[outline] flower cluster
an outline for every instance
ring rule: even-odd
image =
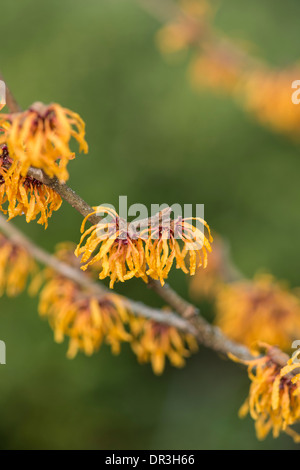
[[[291,426],[300,421],[300,364],[294,363],[286,357],[286,363],[282,366],[282,354],[278,349],[265,344],[266,354],[262,357],[244,362],[248,367],[248,372],[251,383],[249,396],[239,412],[240,417],[246,416],[248,412],[255,421],[255,426],[258,439],[263,440],[271,430],[274,438],[278,437],[280,432],[284,432],[292,437],[294,441],[300,443],[300,436]]]
[[[199,228],[192,225],[193,218],[171,220],[160,213],[155,223],[150,219],[145,222],[146,227],[137,233],[112,209],[100,206],[94,208],[94,212],[86,217],[81,228],[82,236],[79,244],[75,252],[76,256],[81,257],[82,269],[86,270],[89,266],[100,262],[101,269],[99,275],[100,280],[110,276],[110,287],[113,288],[115,281],[123,282],[134,277],[141,277],[146,283],[148,275],[159,281],[163,285],[175,260],[177,268],[193,275],[200,266],[207,267],[207,252],[211,251],[211,244],[213,240],[206,222],[201,219],[196,219],[208,229],[208,239]],[[84,231],[86,222],[89,217],[100,212],[109,214],[110,219],[106,218]],[[188,259],[189,265],[185,265]]]
[[[247,74],[244,80],[244,84],[240,91],[240,95],[247,109],[255,115],[259,121],[273,129],[293,137],[299,136],[300,120],[300,108],[293,103],[291,98],[292,92],[291,86],[295,78],[299,76],[299,67],[293,67],[282,70],[272,70],[265,67]]]
[[[158,33],[156,38],[158,46],[162,52],[167,54],[174,53],[184,50],[193,45],[197,44],[201,38],[205,34],[208,21],[212,13],[211,5],[205,0],[180,0],[178,7],[179,14],[177,18],[163,27]]]
[[[39,312],[41,316],[47,317],[51,326],[54,331],[55,341],[61,343],[66,335],[70,339],[68,352],[67,354],[69,358],[75,357],[78,351],[82,351],[89,356],[99,349],[103,341],[110,345],[113,353],[118,354],[120,350],[120,343],[130,341],[131,337],[125,329],[124,325],[129,321],[129,314],[117,296],[109,294],[98,297],[86,292],[74,282],[60,276],[50,276],[50,277],[41,291],[39,305]]]
[[[55,342],[61,343],[65,337],[69,337],[69,345],[67,356],[72,359],[80,350],[88,356],[98,351],[103,343],[110,345],[113,353],[118,355],[122,343],[129,343],[139,362],[144,363],[150,362],[155,374],[161,375],[165,367],[166,357],[174,367],[184,367],[186,358],[198,349],[196,340],[191,334],[179,331],[174,327],[135,315],[131,312],[130,305],[126,299],[121,296],[110,293],[96,294],[87,287],[83,287],[48,268],[36,275],[34,280],[31,284],[31,292],[36,293],[43,282],[44,285],[40,293],[39,312],[41,316],[47,318],[54,333]],[[78,261],[71,252],[72,243],[62,243],[57,246],[55,255],[59,260],[74,267]],[[85,275],[94,273],[88,271]]]
[[[99,280],[110,276],[110,287],[113,288],[115,281],[119,281],[123,282],[134,277],[142,277],[146,282],[146,264],[142,241],[141,239],[132,239],[127,232],[127,227],[114,210],[100,206],[101,207],[95,208],[94,215],[101,211],[106,211],[111,220],[104,220],[84,231],[86,220],[93,214],[89,214],[84,220],[81,227],[82,236],[80,242],[75,251],[75,255],[80,258],[82,265],[81,269],[85,271],[89,267],[96,264],[100,267]],[[83,243],[86,237],[89,238]]]
[[[21,175],[21,168],[19,164],[13,162],[9,155],[7,146],[4,144],[0,150],[0,209],[4,214],[8,213],[9,220],[19,215],[25,215],[27,222],[35,220],[39,215],[38,224],[44,224],[46,229],[48,225],[48,220],[52,215],[53,212],[58,210],[62,203],[61,197],[49,187],[37,180],[27,175],[25,177]]]
[[[74,154],[71,150],[69,144],[72,137],[77,140],[80,146],[80,151],[88,152],[88,148],[85,138],[85,124],[79,115],[56,104],[45,105],[37,101],[26,111],[14,114],[4,114],[0,115],[0,127],[2,131],[0,138],[0,144],[7,144],[10,155],[14,162],[18,162],[22,176],[26,177],[30,166],[42,169],[50,178],[55,176],[61,181],[66,181],[68,178],[67,166],[70,160],[74,158]]]
[[[131,327],[133,335],[131,346],[140,363],[144,363],[151,362],[153,372],[157,375],[161,375],[165,367],[167,357],[172,365],[179,368],[185,366],[185,359],[198,350],[198,346],[195,337],[190,334],[179,332],[175,327],[142,318],[134,318],[131,323]]]
[[[226,335],[235,340],[250,346],[257,341],[263,341],[271,344],[275,344],[285,350],[289,349],[292,341],[300,337],[300,301],[297,296],[287,290],[281,283],[277,282],[269,275],[260,275],[252,281],[243,281],[225,285],[219,289],[216,304],[217,314],[216,319],[216,323]]]
[[[24,290],[29,279],[37,273],[37,266],[27,250],[18,244],[11,241],[1,234],[0,235],[0,295],[6,294],[11,297],[19,294]]]
[[[242,78],[240,66],[236,64],[235,60],[233,60],[230,54],[223,48],[217,50],[211,49],[211,50],[197,54],[195,58],[191,61],[189,71],[191,83],[195,89],[205,87],[209,87],[219,92],[231,94],[235,93],[238,89],[238,86]]]
[[[273,68],[251,56],[245,46],[237,45],[221,33],[215,31],[212,24],[214,13],[213,9],[203,0],[180,0],[178,14],[171,23],[166,24],[158,33],[157,38],[158,46],[162,52],[168,54],[189,49],[193,50],[189,57],[189,76],[192,83],[197,89],[204,86],[209,87],[218,92],[229,94],[241,104],[243,108],[253,113],[261,123],[275,130],[295,138],[299,135],[300,117],[299,106],[295,106],[292,101],[292,83],[299,74],[299,66],[294,64],[282,70]]]
[[[207,86],[230,93],[234,92],[241,79],[242,64],[232,52],[227,50],[226,43],[216,45],[215,41],[209,42],[215,33],[211,25],[215,12],[211,4],[204,0],[179,0],[179,14],[174,20],[163,27],[157,34],[157,41],[159,49],[165,54],[174,53],[192,48],[193,52],[190,59],[189,74],[193,85],[197,88]]]
[[[276,131],[295,138],[299,135],[300,119],[300,112],[299,107],[294,104],[291,99],[292,93],[291,86],[296,76],[299,76],[299,67],[292,67],[281,70],[271,69],[266,66],[250,68],[235,61],[226,51],[215,50],[208,53],[198,55],[193,61],[190,68],[190,73],[192,84],[198,87],[208,86],[220,92],[228,92],[248,111],[254,115],[259,122],[268,127]]]

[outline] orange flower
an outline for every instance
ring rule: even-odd
[[[36,264],[25,248],[7,239],[4,235],[0,234],[0,295],[6,294],[11,297],[18,295],[25,289],[28,279],[36,274],[38,268]]]
[[[153,321],[135,317],[131,322],[131,330],[134,338],[131,344],[132,349],[137,356],[139,363],[151,362],[153,372],[157,375],[161,375],[165,367],[166,358],[168,358],[171,364],[176,367],[183,367],[185,364],[185,359],[198,350],[197,340],[190,334],[180,332],[174,327]]]
[[[208,86],[217,91],[231,93],[235,92],[241,78],[241,72],[240,68],[228,53],[226,49],[222,50],[213,50],[213,49],[205,53],[202,53],[195,58],[191,63],[190,72],[191,81],[194,86],[198,88],[204,86]]]
[[[300,338],[300,302],[298,298],[273,279],[272,276],[263,275],[258,277],[253,281],[243,281],[234,283],[221,287],[217,296],[216,308],[217,308],[216,324],[221,328],[224,333],[234,340],[239,341],[249,346],[258,340],[277,345],[283,349],[289,349],[293,340]]]
[[[127,226],[114,210],[100,206],[95,208],[94,215],[101,211],[106,212],[112,221],[103,221],[93,226],[84,232],[85,224],[90,214],[84,219],[81,229],[82,235],[80,242],[75,251],[76,256],[81,256],[82,270],[85,270],[96,263],[100,263],[101,268],[99,275],[100,280],[110,276],[110,287],[113,288],[115,282],[119,281],[123,282],[134,277],[142,277],[147,283],[145,256],[141,239],[136,240],[131,238],[127,232]],[[92,255],[96,250],[98,250],[98,254]],[[88,235],[88,237],[83,246],[84,240]]]
[[[292,102],[292,84],[295,79],[299,77],[299,67],[292,68],[284,70],[259,69],[249,74],[249,70],[244,78],[244,83],[240,90],[240,100],[245,103],[246,108],[253,113],[263,123],[275,130],[291,136],[299,136],[300,122],[300,107],[296,105]]]
[[[281,431],[293,437],[295,442],[300,443],[300,435],[290,427],[300,421],[300,373],[299,364],[293,364],[287,355],[286,360],[286,365],[281,366],[283,356],[279,350],[268,345],[263,345],[266,350],[266,355],[253,360],[244,362],[248,367],[248,372],[251,383],[249,397],[241,408],[239,413],[240,417],[244,417],[249,411],[251,416],[255,421],[256,432],[258,439],[263,440],[271,430],[274,438],[278,437]],[[277,360],[279,354],[280,356],[280,361]]]
[[[210,243],[213,241],[208,224],[203,220],[199,218],[178,218],[174,220],[169,219],[168,209],[160,213],[158,222],[152,226],[151,225],[142,232],[140,236],[145,237],[145,251],[148,268],[146,274],[154,279],[159,280],[163,286],[164,281],[167,277],[175,259],[176,261],[176,268],[181,270],[185,273],[193,276],[199,267],[207,267],[207,253],[212,251]],[[206,228],[208,232],[208,237],[197,227],[192,225],[194,219]],[[186,267],[186,261],[190,263]]]
[[[177,18],[163,27],[157,34],[157,42],[159,47],[162,52],[167,54],[177,52],[186,49],[191,45],[199,43],[201,38],[205,35],[206,23],[212,12],[211,5],[205,0],[181,0],[178,5],[178,10],[179,14]]]
[[[49,177],[57,176],[59,180],[64,181],[68,179],[67,163],[75,157],[70,149],[69,144],[72,137],[76,139],[80,145],[80,149],[87,153],[88,147],[85,138],[85,124],[79,115],[56,104],[45,105],[39,102],[33,104],[29,109],[23,112],[15,114],[4,114],[0,116],[0,126],[4,132],[0,138],[0,144],[7,144],[11,158],[19,162],[22,176],[26,176],[30,166],[42,169]]]
[[[49,279],[43,288],[40,296],[39,309],[40,315],[49,319],[49,322],[54,331],[55,341],[61,343],[66,335],[70,339],[68,352],[67,354],[69,358],[75,357],[78,351],[83,351],[86,355],[91,355],[99,349],[103,341],[110,345],[113,353],[118,355],[121,343],[130,341],[131,337],[126,330],[124,325],[129,321],[129,316],[127,311],[118,297],[112,294],[103,295],[99,298],[87,292],[73,282],[60,276],[48,274]]]
[[[25,177],[21,176],[21,170],[19,165],[11,161],[8,152],[7,147],[3,145],[0,157],[0,210],[6,214],[8,211],[9,220],[19,215],[25,214],[26,220],[28,223],[40,215],[38,224],[44,224],[46,229],[48,225],[48,220],[52,215],[53,211],[57,211],[60,207],[62,203],[61,197],[53,190],[35,179],[28,176]],[[3,206],[8,201],[7,211]]]
[[[163,286],[175,259],[177,268],[193,276],[197,268],[202,265],[206,268],[207,260],[207,251],[211,251],[212,238],[207,223],[201,219],[195,219],[208,229],[208,239],[199,228],[192,225],[193,218],[170,220],[169,215],[170,209],[163,211],[157,216],[151,219],[146,219],[141,225],[146,227],[137,234],[114,210],[100,206],[94,208],[93,215],[102,212],[106,213],[110,216],[110,220],[101,221],[84,232],[86,220],[93,214],[90,214],[84,219],[81,229],[83,233],[79,244],[75,252],[76,256],[81,256],[82,267],[83,271],[95,263],[101,263],[100,280],[110,276],[110,287],[113,288],[115,281],[123,282],[134,277],[140,277],[147,283],[149,276],[160,281]],[[185,265],[187,258],[189,262],[189,268]]]

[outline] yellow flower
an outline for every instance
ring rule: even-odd
[[[153,219],[148,219],[143,223],[147,226],[138,234],[112,209],[100,206],[94,208],[94,212],[84,219],[81,229],[83,233],[79,244],[75,251],[76,256],[81,256],[82,269],[84,270],[96,263],[101,263],[101,269],[99,275],[100,280],[110,276],[110,287],[113,288],[115,281],[123,282],[134,277],[140,277],[147,283],[149,276],[160,281],[163,286],[175,259],[177,268],[193,276],[197,268],[202,265],[206,268],[207,260],[207,251],[211,251],[212,238],[207,223],[201,219],[195,219],[208,229],[208,239],[199,228],[192,225],[192,218],[169,220],[170,209],[160,212],[155,224]],[[86,222],[89,217],[98,213],[107,213],[110,217],[104,219],[84,232]],[[189,267],[185,266],[188,259]],[[179,243],[183,243],[182,249]]]
[[[300,435],[289,427],[300,421],[300,373],[299,364],[294,364],[286,356],[286,365],[282,366],[278,364],[277,357],[279,350],[268,345],[263,345],[266,349],[266,356],[255,359],[244,363],[248,365],[248,372],[251,383],[249,397],[241,408],[239,413],[240,417],[244,417],[249,411],[251,416],[255,421],[256,432],[258,439],[263,440],[271,430],[274,437],[277,438],[282,431],[294,438],[294,441],[300,443]]]
[[[173,21],[164,26],[158,33],[156,38],[158,46],[162,52],[167,54],[177,52],[186,49],[190,46],[199,42],[204,35],[206,30],[206,22],[212,11],[211,6],[206,0],[181,0],[178,6],[179,16]]]
[[[285,350],[289,349],[293,340],[300,337],[300,300],[269,275],[262,275],[251,281],[245,281],[237,282],[220,287],[217,297],[216,306],[217,314],[216,319],[216,323],[222,330],[227,335],[234,340],[238,341],[250,346],[258,340],[277,345]]]
[[[25,248],[7,239],[4,235],[0,234],[0,295],[6,294],[11,297],[18,295],[25,289],[29,277],[35,275],[38,269],[36,264]]]
[[[225,49],[216,51],[212,50],[208,51],[197,56],[192,62],[190,68],[190,76],[191,82],[195,88],[206,86],[210,87],[219,92],[233,93],[236,90],[241,78],[241,72],[240,68]]]
[[[183,367],[185,364],[185,359],[198,350],[198,346],[195,338],[190,334],[180,332],[174,327],[142,318],[135,317],[130,322],[133,339],[131,346],[140,363],[144,363],[151,362],[153,372],[157,375],[161,375],[165,367],[166,358],[168,358],[171,364],[176,367]]]
[[[69,143],[72,137],[76,139],[80,145],[80,149],[87,153],[88,147],[85,138],[85,124],[79,115],[56,104],[45,105],[37,101],[29,109],[23,112],[15,114],[4,114],[0,116],[0,125],[3,131],[0,141],[1,144],[7,144],[11,158],[20,163],[22,176],[26,176],[30,166],[42,169],[49,177],[57,176],[59,180],[64,181],[68,179],[67,163],[74,158],[74,153],[70,150]]]
[[[185,273],[193,276],[199,267],[207,267],[207,253],[212,251],[210,243],[213,241],[208,224],[203,220],[199,218],[180,218],[170,221],[167,212],[162,211],[160,221],[153,227],[149,227],[142,232],[141,236],[146,238],[145,247],[146,260],[148,267],[146,274],[154,279],[159,280],[163,286],[165,278],[167,278],[174,261],[176,260],[176,268],[181,270]],[[192,225],[193,219],[202,224],[208,230],[208,237],[197,227]],[[185,265],[188,260],[188,267]]]
[[[110,287],[113,288],[115,282],[119,281],[123,282],[134,277],[142,277],[147,283],[145,256],[141,239],[132,239],[127,232],[127,226],[114,210],[100,206],[95,208],[94,215],[102,211],[109,215],[111,220],[100,222],[84,232],[85,224],[90,214],[84,219],[81,229],[82,236],[79,244],[75,251],[76,256],[81,256],[82,270],[85,270],[96,263],[100,263],[101,268],[99,275],[100,280],[110,276]],[[98,250],[98,254],[92,255],[96,250]],[[84,245],[83,244],[85,237],[88,237]]]
[[[299,77],[299,68],[296,67],[284,70],[259,69],[251,73],[247,73],[244,78],[244,83],[241,87],[240,92],[240,100],[244,102],[247,109],[255,114],[259,121],[274,129],[288,135],[298,137],[300,126],[300,107],[296,105],[292,102],[292,84],[295,78]]]
[[[3,146],[0,158],[0,210],[6,214],[8,211],[9,220],[19,215],[25,215],[27,223],[34,220],[39,216],[38,224],[44,224],[46,229],[48,225],[48,220],[52,215],[53,211],[57,211],[60,207],[62,203],[61,197],[53,190],[35,179],[28,176],[25,177],[21,176],[20,166],[10,159],[6,146]],[[7,210],[3,207],[6,202],[8,202]]]
[[[48,318],[50,325],[54,331],[55,342],[63,342],[65,336],[70,337],[69,346],[67,354],[69,358],[75,357],[78,351],[82,351],[87,355],[91,355],[98,350],[104,341],[111,346],[112,352],[117,355],[120,351],[120,346],[122,342],[127,342],[131,340],[130,334],[126,331],[125,326],[129,319],[129,315],[120,298],[112,294],[108,294],[99,298],[86,292],[75,283],[59,276],[54,276],[48,280],[41,292],[39,306],[39,311],[40,315]]]

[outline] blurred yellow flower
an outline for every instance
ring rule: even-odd
[[[140,363],[145,363],[150,362],[152,366],[153,372],[157,375],[161,375],[165,367],[167,357],[172,365],[179,368],[185,366],[185,359],[198,350],[197,340],[190,334],[180,332],[174,327],[142,318],[135,317],[130,322],[133,339],[131,345],[132,349],[136,355]]]
[[[239,91],[240,99],[245,105],[247,110],[253,113],[259,121],[275,130],[291,136],[298,137],[300,126],[300,105],[295,105],[292,101],[292,84],[299,76],[299,67],[291,67],[290,69],[276,70],[269,69],[265,68],[247,72],[244,77],[244,82]]]
[[[98,350],[104,341],[111,346],[112,352],[117,355],[120,351],[120,346],[122,342],[127,342],[131,340],[131,336],[126,330],[124,325],[129,321],[129,315],[120,298],[112,294],[103,295],[99,298],[86,292],[75,283],[60,276],[50,277],[40,293],[39,310],[40,315],[48,318],[50,325],[54,331],[55,342],[63,342],[65,336],[70,337],[69,346],[67,354],[69,358],[75,357],[78,351],[82,351],[87,355],[91,355]]]
[[[237,90],[237,87],[241,78],[241,71],[235,60],[234,61],[224,47],[224,50],[213,50],[203,52],[196,57],[191,63],[189,72],[192,85],[197,88],[205,86],[212,87],[215,91],[223,93],[226,92],[231,94]]]
[[[260,275],[252,281],[243,281],[225,285],[219,289],[216,301],[216,325],[220,327],[224,333],[234,340],[239,341],[249,346],[258,341],[262,341],[276,345],[285,350],[290,349],[293,340],[300,338],[300,302],[297,296],[290,292],[279,283],[274,280],[272,276],[266,275]]]
[[[4,235],[0,234],[0,295],[7,294],[10,298],[19,294],[25,289],[28,280],[37,273],[38,268],[32,257],[30,255],[25,248],[7,239]]]
[[[201,38],[205,35],[207,21],[212,11],[211,5],[205,0],[181,0],[178,3],[178,13],[180,14],[158,31],[156,39],[159,49],[166,54],[174,53],[186,49],[193,44],[200,43]]]

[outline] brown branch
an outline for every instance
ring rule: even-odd
[[[226,357],[230,353],[241,361],[248,361],[254,358],[249,349],[244,345],[231,340],[223,334],[220,329],[208,323],[205,319],[200,316],[193,317],[188,320],[182,318],[173,312],[167,312],[147,306],[140,302],[115,294],[133,314],[161,323],[174,327],[183,332],[189,333],[195,336],[199,343]],[[89,291],[92,294],[102,297],[111,292],[99,283],[96,283],[79,270],[57,259],[57,258],[35,244],[18,229],[6,220],[4,216],[0,213],[0,230],[13,242],[25,248],[31,256],[44,265],[49,266],[58,273],[67,278],[70,279]],[[289,357],[277,348],[272,348],[272,359],[281,366],[285,366]]]
[[[160,310],[151,308],[141,303],[122,297],[123,301],[133,313],[163,323],[174,326],[180,330],[188,332],[194,335],[200,343],[219,353],[226,355],[230,353],[242,360],[249,360],[253,358],[248,348],[227,338],[218,328],[209,324],[205,319],[200,316],[197,308],[182,298],[168,285],[161,286],[159,282],[149,279],[149,287],[153,290],[179,314],[164,312]],[[25,247],[36,260],[52,268],[57,272],[86,288],[91,292],[103,296],[109,291],[99,284],[92,281],[80,271],[58,260],[42,249],[34,244],[17,229],[7,222],[5,218],[0,213],[0,228],[11,240]],[[56,178],[50,179],[41,169],[31,168],[28,174],[54,190],[84,217],[92,212],[92,208],[65,183],[60,183]],[[7,103],[11,112],[16,112],[20,109],[9,91]],[[96,224],[101,220],[97,215],[89,217],[91,223]],[[286,358],[278,353],[278,357],[283,363]]]
[[[55,191],[73,207],[85,217],[93,212],[93,209],[79,196],[69,187],[64,183],[60,183],[57,178],[51,179],[40,169],[30,168],[28,175],[40,181],[50,187]],[[162,298],[166,302],[180,315],[184,318],[190,318],[199,313],[199,310],[194,306],[185,300],[166,283],[163,287],[159,282],[149,278],[148,286]],[[96,215],[91,215],[88,220],[92,223],[97,224],[102,218]],[[142,224],[142,221],[138,222]]]
[[[140,302],[119,296],[123,303],[133,314],[147,318],[154,321],[175,327],[181,331],[193,334],[198,340],[202,344],[226,356],[229,352],[237,357],[241,360],[248,360],[253,357],[247,347],[230,340],[217,328],[211,325],[201,317],[197,317],[190,320],[183,319],[174,312],[168,312],[152,308]],[[57,258],[35,244],[18,229],[5,219],[4,215],[0,214],[0,230],[14,243],[25,248],[31,256],[39,262],[50,267],[62,276],[71,280],[86,289],[92,294],[99,296],[106,295],[110,291],[100,284],[95,282],[79,270],[57,259]]]
[[[190,45],[200,49],[201,52],[205,51],[209,53],[213,52],[219,58],[222,64],[226,59],[230,64],[234,64],[238,67],[258,66],[260,67],[264,64],[257,58],[252,56],[245,50],[223,34],[217,31],[207,22],[201,20],[189,15],[179,4],[172,0],[136,0],[137,4],[150,15],[155,18],[162,24],[180,20],[186,23],[190,28],[193,33],[191,36],[192,40]]]
[[[104,286],[92,280],[81,271],[57,259],[57,258],[35,244],[18,229],[5,219],[6,218],[0,213],[0,230],[14,243],[25,248],[30,255],[39,262],[50,267],[59,274],[71,280],[87,290],[92,294],[99,296],[107,295],[110,291]],[[196,335],[196,329],[188,322],[172,312],[167,312],[149,307],[140,302],[119,296],[123,303],[133,313],[140,316],[173,326],[183,331]]]
[[[84,217],[85,217],[93,212],[92,207],[88,204],[66,184],[61,182],[56,178],[50,178],[40,169],[31,167],[28,172],[28,175],[33,178],[52,188],[56,192],[74,208]],[[185,300],[167,284],[162,287],[160,283],[149,278],[148,286],[178,313],[184,318],[190,318],[199,313],[199,310],[194,306]],[[10,92],[11,99],[10,104],[7,103],[11,112],[16,112],[16,101]],[[88,219],[91,223],[96,225],[102,219],[95,214],[90,216]],[[137,223],[142,224],[143,220]]]
[[[162,286],[160,282],[152,279],[149,276],[148,281],[148,286],[169,305],[178,313],[184,318],[189,319],[193,318],[194,316],[199,315],[199,310],[195,306],[188,302],[184,299],[173,289],[166,283]]]
[[[224,345],[222,345],[222,335],[217,328],[211,326],[206,320],[199,316],[199,312],[197,308],[185,300],[168,285],[161,286],[160,282],[149,279],[149,287],[152,289],[183,318],[179,317],[173,313],[169,314],[179,329],[187,329],[195,335],[200,343],[203,334],[203,343],[218,352],[226,354],[230,352],[240,358],[251,357],[250,352],[243,346],[233,342],[224,337]],[[83,273],[79,272],[75,269],[59,261],[54,257],[37,247],[25,237],[14,227],[6,222],[4,217],[0,215],[0,226],[5,233],[27,248],[34,258],[46,265],[50,266],[58,272],[83,286],[87,287],[90,282]],[[28,174],[54,190],[83,216],[85,217],[93,211],[89,205],[69,187],[64,183],[60,183],[57,178],[51,179],[40,169],[30,168]],[[143,311],[147,318],[153,318],[153,310],[138,302],[127,300],[130,309],[136,313]],[[156,321],[166,322],[165,313],[155,310]],[[99,284],[93,283],[92,290],[100,295],[104,293],[103,289]],[[100,221],[100,217],[94,215],[89,218],[91,223],[96,224]],[[195,326],[185,320],[194,318],[198,314],[198,322]],[[12,99],[10,101],[10,111],[15,112],[15,101],[11,94]],[[226,343],[228,349],[224,348]]]
[[[67,202],[84,217],[93,212],[92,207],[88,204],[72,189],[68,185],[64,183],[60,183],[57,178],[50,178],[40,169],[35,168],[31,167],[28,172],[29,176],[39,181],[53,189],[56,192]],[[96,224],[102,219],[96,215],[91,215],[88,220],[93,224]]]

